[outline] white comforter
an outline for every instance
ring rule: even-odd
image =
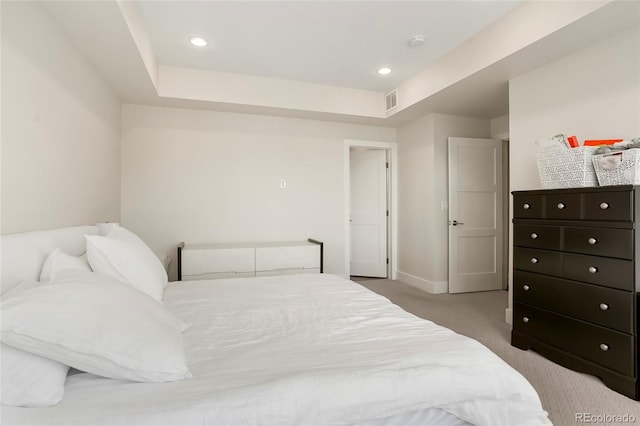
[[[535,391],[523,377],[480,343],[407,313],[384,298],[340,277],[324,274],[173,283],[165,291],[165,305],[192,326],[184,332],[187,360],[194,379],[170,383],[135,383],[105,379],[84,373],[68,377],[64,399],[58,406],[40,409],[3,407],[2,420],[5,425],[63,424],[68,425],[231,425],[349,425],[434,407],[442,409],[472,424],[493,426],[550,425]]]

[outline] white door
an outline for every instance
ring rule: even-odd
[[[450,137],[448,155],[449,165],[449,293],[456,293],[502,289],[502,144],[500,140],[460,138]]]
[[[350,274],[355,276],[376,277],[387,278],[387,169],[386,150],[380,149],[351,149],[350,154],[350,239]]]

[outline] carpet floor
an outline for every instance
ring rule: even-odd
[[[504,291],[497,291],[457,294],[443,294],[435,295],[427,293],[398,281],[352,277],[354,281],[387,298],[407,311],[419,317],[427,319],[477,340],[485,345],[528,379],[538,393],[543,405],[554,425],[565,426],[587,423],[595,425],[634,424],[640,426],[640,403],[609,389],[596,377],[569,370],[546,359],[531,350],[527,351],[520,350],[510,345],[510,336],[511,326],[505,322],[505,310],[508,304],[508,293]],[[623,416],[628,415],[627,419],[611,417],[604,419],[613,421],[593,422],[600,419],[594,416]],[[590,422],[585,421],[588,415],[592,416]]]

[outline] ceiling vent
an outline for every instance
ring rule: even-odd
[[[394,90],[387,94],[386,97],[386,111],[388,112],[392,110],[397,107],[398,103],[397,96],[397,89],[394,89]]]

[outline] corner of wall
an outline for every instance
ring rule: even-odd
[[[491,138],[504,140],[509,138],[509,115],[507,114],[502,116],[494,118],[490,120],[490,130]]]

